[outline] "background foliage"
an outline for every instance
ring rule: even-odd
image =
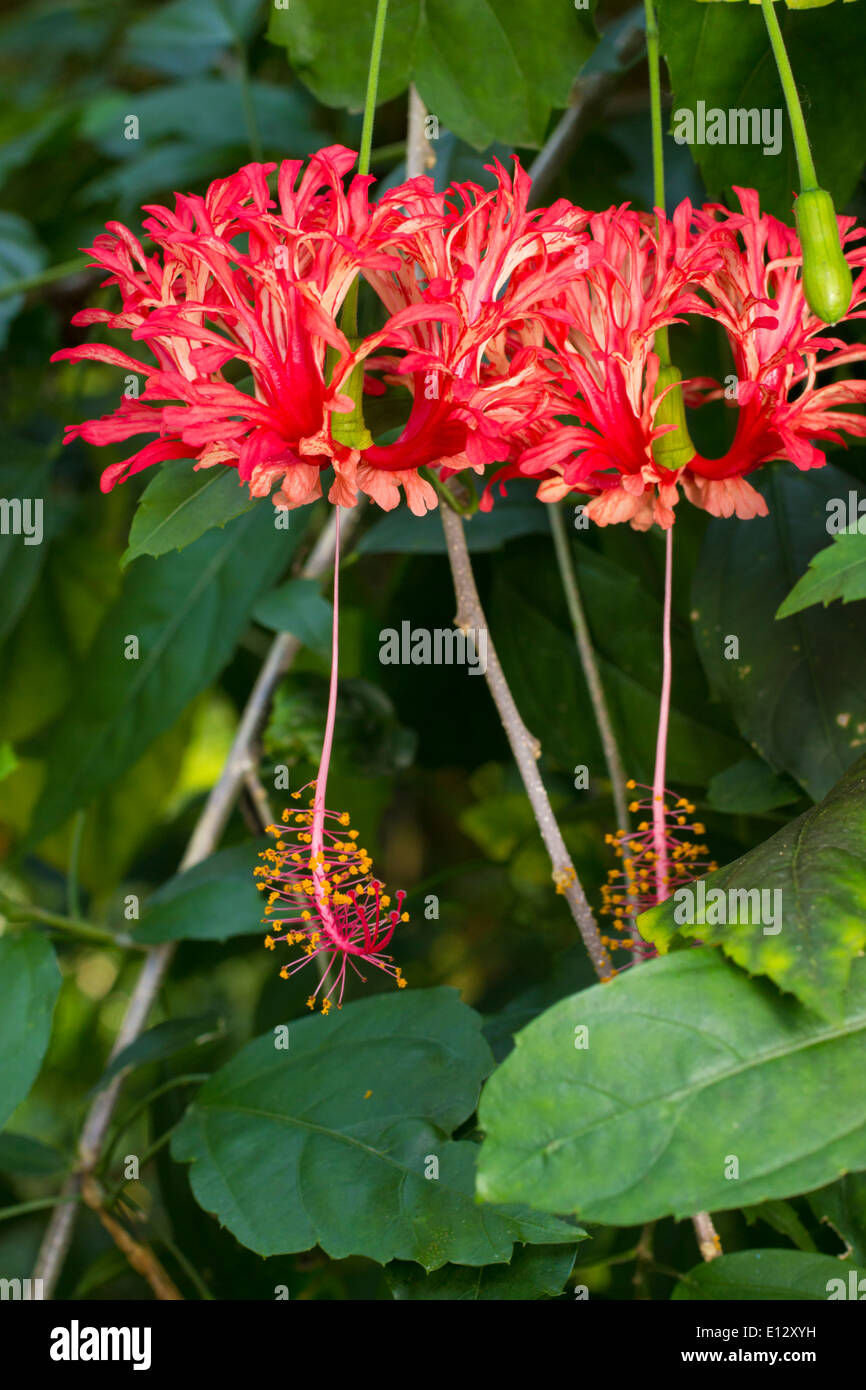
[[[826,535],[826,501],[864,486],[860,448],[805,476],[782,464],[764,472],[770,517],[745,523],[678,509],[670,780],[697,802],[715,858],[757,883],[797,879],[784,960],[770,937],[748,951],[734,929],[688,954],[662,909],[652,934],[672,955],[600,988],[577,947],[484,684],[457,668],[380,665],[382,628],[449,626],[455,608],[438,517],[368,514],[343,578],[341,700],[332,783],[388,882],[406,887],[413,919],[397,950],[411,989],[357,999],[338,1016],[292,1021],[289,1054],[274,1049],[274,1029],[303,1015],[304,983],[283,983],[262,944],[251,874],[260,829],[244,801],[211,860],[180,877],[176,867],[274,630],[295,632],[304,648],[278,692],[260,753],[265,786],[285,764],[295,787],[315,774],[325,704],[329,605],[318,586],[293,577],[327,513],[318,506],[292,515],[290,532],[274,530],[269,502],[250,507],[229,480],[176,463],[102,497],[97,474],[110,460],[79,443],[60,449],[62,425],[113,409],[124,386],[113,367],[46,367],[53,350],[78,339],[67,321],[83,303],[111,302],[77,254],[111,217],[137,222],[139,205],[202,187],[252,158],[302,157],[325,142],[357,144],[374,3],[297,0],[284,9],[250,0],[54,0],[17,6],[0,23],[0,326],[4,399],[0,495],[46,497],[44,545],[0,535],[0,907],[0,1202],[0,1273],[28,1275],[47,1217],[25,1206],[57,1193],[140,965],[136,944],[181,943],[149,1030],[121,1061],[132,1065],[99,1179],[188,1297],[357,1299],[509,1299],[631,1296],[640,1227],[654,1221],[654,1260],[638,1268],[639,1289],[652,1298],[814,1297],[843,1253],[866,1265],[862,930],[864,689],[862,540]],[[440,120],[435,178],[490,180],[484,163],[517,150],[527,165],[554,127],[578,75],[616,69],[613,39],[643,17],[623,4],[577,11],[570,0],[391,0],[373,167],[385,182],[402,178],[408,81]],[[492,631],[524,720],[543,740],[543,771],[585,888],[598,901],[614,813],[544,511],[521,483],[467,530]],[[660,673],[662,542],[621,528],[574,532],[573,556],[628,774],[650,778]],[[847,210],[863,213],[863,4],[783,15],[822,180]],[[660,0],[673,107],[782,105],[759,13],[751,6]],[[645,64],[625,70],[548,192],[587,206],[652,205]],[[732,184],[758,187],[766,208],[788,218],[795,178],[787,137],[778,160],[753,147],[666,147],[670,199],[730,197]],[[82,1213],[59,1292],[68,1298],[149,1296],[92,1213]],[[574,1076],[573,1026],[597,1021],[596,1080],[616,1094],[602,1127],[518,1168],[528,1133],[556,1146],[587,1103]],[[720,1150],[747,1115],[761,1123],[742,1156],[758,1168],[733,1193],[697,1140],[710,1129]],[[724,376],[729,367],[707,325],[672,331],[682,371]],[[699,1270],[688,1213],[715,1208],[726,1257]],[[689,421],[698,448],[720,454],[733,430],[722,404]],[[146,1155],[139,1181],[123,1181],[125,1154]],[[833,1073],[819,1118],[803,1104]],[[417,1176],[431,1153],[442,1163],[438,1183]],[[721,642],[739,634],[740,662],[724,661]],[[139,663],[121,657],[128,633],[141,639]],[[680,1124],[667,1171],[653,1166]],[[574,768],[590,767],[590,790],[575,790]],[[817,1122],[826,1142],[818,1153],[805,1142]],[[493,1206],[473,1201],[481,1130],[480,1192]],[[36,289],[11,288],[56,266]]]

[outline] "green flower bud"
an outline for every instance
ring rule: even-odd
[[[364,370],[364,365],[362,361],[354,367],[347,381],[342,388],[340,394],[350,396],[354,402],[353,411],[346,413],[335,411],[331,413],[331,436],[334,441],[353,449],[363,450],[373,445],[373,438],[365,424],[362,405]]]
[[[680,370],[672,365],[661,368],[656,388],[656,397],[668,386],[673,387],[660,403],[655,419],[655,426],[674,424],[677,428],[668,432],[653,441],[653,458],[657,465],[677,471],[690,462],[697,452],[690,438],[686,422],[685,407],[681,385],[682,378]]]
[[[796,224],[802,247],[803,259],[802,284],[808,305],[825,323],[834,324],[846,314],[852,299],[852,273],[843,253],[833,201],[830,193],[822,189],[810,189],[800,194],[795,205]]]

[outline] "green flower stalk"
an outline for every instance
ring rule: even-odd
[[[852,273],[843,253],[836,212],[830,193],[819,187],[805,123],[793,73],[782,35],[773,0],[761,0],[764,18],[787,106],[794,142],[801,188],[794,211],[803,257],[802,283],[805,297],[812,311],[825,323],[834,324],[846,314],[850,306],[853,290]]]

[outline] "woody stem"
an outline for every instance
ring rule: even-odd
[[[552,865],[552,874],[558,891],[565,897],[599,979],[608,980],[614,973],[610,956],[601,939],[595,919],[567,849],[538,769],[539,745],[526,728],[520,715],[488,632],[486,680],[501,720]],[[442,506],[440,510],[457,601],[456,625],[463,631],[487,631],[487,622],[479,597],[468,551],[462,517]]]

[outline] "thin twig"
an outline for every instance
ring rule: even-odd
[[[647,1275],[648,1269],[653,1260],[653,1239],[655,1222],[649,1222],[643,1226],[635,1252],[635,1269],[632,1280],[636,1300],[647,1300],[651,1297]]]
[[[579,589],[565,525],[559,505],[552,504],[549,511],[556,555],[579,655],[596,720],[611,783],[617,825],[625,831],[629,828],[625,774],[618,745],[611,721],[592,641]]]
[[[298,638],[284,633],[275,638],[245,707],[226,763],[202,810],[179,867],[182,873],[207,858],[216,848],[250,764],[250,752],[266,717],[276,686],[302,645]],[[112,1059],[135,1040],[145,1025],[175,951],[176,943],[166,942],[148,952],[110,1055]],[[98,1160],[125,1074],[121,1072],[96,1096],[89,1111],[79,1141],[80,1171],[69,1178],[61,1195],[72,1198],[81,1190],[82,1175],[90,1173]],[[33,1276],[43,1281],[43,1298],[51,1299],[70,1244],[78,1208],[71,1200],[54,1211],[38,1254]],[[323,529],[300,575],[316,580],[329,570],[334,558],[335,527],[332,516]],[[358,505],[345,515],[344,532],[351,531],[358,522]]]
[[[183,1296],[151,1249],[135,1240],[126,1230],[117,1219],[107,1212],[103,1204],[101,1189],[92,1177],[85,1177],[82,1182],[82,1194],[84,1202],[94,1211],[102,1224],[133,1269],[143,1277],[150,1286],[159,1301],[183,1301]]]
[[[486,618],[480,602],[468,551],[462,518],[444,506],[440,509],[457,600],[456,626],[464,631],[487,631],[486,678],[552,864],[552,875],[558,891],[566,898],[599,979],[608,981],[614,973],[610,955],[602,942],[595,919],[565,844],[537,766],[541,746],[525,727],[509,687],[488,631]]]
[[[435,168],[436,158],[433,149],[426,135],[426,125],[427,113],[426,108],[414,85],[409,88],[406,160],[407,177],[411,179]]]
[[[723,1253],[720,1239],[716,1231],[712,1218],[708,1212],[698,1212],[691,1219],[703,1260],[707,1262],[719,1257]]]

